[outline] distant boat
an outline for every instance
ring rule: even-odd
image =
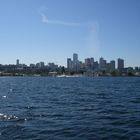
[[[81,75],[67,75],[63,74],[61,75],[57,75],[57,77],[63,77],[61,78],[66,77],[84,77]]]
[[[61,78],[66,77],[68,76],[63,74],[61,75],[57,75],[57,77],[63,77]]]

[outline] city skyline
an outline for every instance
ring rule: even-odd
[[[92,57],[85,58],[82,62],[79,58],[77,53],[73,53],[73,57],[71,58],[67,58],[67,65],[68,66],[58,65],[53,62],[47,62],[42,61],[35,63],[31,63],[28,65],[24,63],[20,63],[20,61],[21,60],[17,59],[15,64],[4,65],[0,64],[0,76],[51,76],[55,77],[58,76],[63,77],[68,76],[68,77],[73,75],[73,76],[77,75],[78,76],[91,76],[89,77],[96,76],[140,76],[140,66],[130,67],[126,67],[125,64],[125,60],[121,58],[116,59],[118,60],[113,60],[109,61],[105,59],[102,57],[99,58],[99,61],[95,59]]]
[[[79,59],[83,61],[90,56],[95,58],[95,60],[99,60],[101,56],[109,61],[113,60],[117,60],[117,58],[124,58],[126,67],[133,66],[131,67],[140,66],[140,58],[139,54],[140,50],[140,19],[139,15],[140,9],[140,1],[136,0],[113,0],[115,1],[107,0],[83,0],[79,1],[71,0],[66,1],[64,0],[40,0],[36,1],[30,0],[23,0],[19,1],[17,0],[9,1],[11,0],[0,1],[0,14],[1,18],[0,27],[0,57],[0,64],[15,64],[15,60],[18,58],[21,62],[26,64],[35,63],[39,61],[50,62],[54,62],[59,65],[67,66],[66,61],[67,57],[71,57],[71,53],[75,52],[79,54]]]
[[[71,65],[75,66],[79,63],[85,64],[87,60],[88,63],[88,61],[92,61],[93,64],[94,62],[97,63],[98,66],[96,67],[101,68],[102,66],[99,65],[102,63],[103,67],[106,65],[110,63],[111,65],[111,62],[114,68],[112,69],[118,69],[129,68],[129,67],[133,68],[137,67],[140,68],[140,66],[133,66],[135,67],[131,66],[127,67],[125,64],[125,60],[123,58],[119,58],[119,56],[116,60],[114,59],[110,60],[110,61],[103,58],[104,57],[99,57],[99,59],[97,60],[93,57],[89,56],[86,58],[84,58],[84,60],[79,59],[79,54],[75,53],[74,52],[72,57],[66,57],[68,58],[64,61],[66,62],[66,66],[61,64],[58,64],[52,61],[50,62],[46,62],[42,60],[43,61],[37,61],[34,63],[32,62],[28,64],[18,59],[15,60],[15,63],[7,64],[0,64],[1,65],[11,65],[20,66],[24,65],[22,66],[27,66],[32,67],[33,64],[34,66],[37,65],[37,66],[42,65],[42,67],[47,66],[50,64],[54,64],[54,65],[63,67],[64,66],[66,68],[68,68],[68,60],[70,60],[73,64],[70,65],[73,66]],[[119,64],[120,62],[120,66]]]
[[[73,53],[73,58],[67,58],[67,69],[71,71],[71,70],[78,71],[81,69],[84,69],[82,68],[89,70],[96,70],[94,71],[102,70],[104,71],[109,70],[113,71],[117,69],[119,70],[123,70],[124,69],[129,67],[125,67],[125,63],[124,62],[125,60],[121,58],[119,58],[116,60],[111,60],[110,62],[102,57],[99,58],[99,60],[95,60],[94,57],[89,57],[84,59],[84,61],[82,61],[78,58],[78,54],[77,53]],[[140,68],[139,66],[135,66],[135,67]],[[130,66],[129,68],[131,67],[133,70],[133,67]]]

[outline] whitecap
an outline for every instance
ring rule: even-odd
[[[4,118],[7,118],[7,115],[3,115]]]
[[[1,96],[4,98],[8,97],[4,95],[5,96]]]
[[[17,120],[19,118],[16,116],[12,115],[8,115],[0,113],[0,119],[5,120]]]
[[[0,113],[0,116],[2,116],[4,115]]]

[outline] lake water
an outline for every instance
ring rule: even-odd
[[[136,77],[105,77],[87,78],[83,77],[79,78],[59,78],[37,77],[0,77],[0,140],[93,140],[136,140],[140,140],[140,78]]]

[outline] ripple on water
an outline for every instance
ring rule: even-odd
[[[105,140],[112,140],[117,139],[121,140],[130,139],[140,139],[140,123],[139,119],[140,113],[140,79],[136,78],[114,78],[110,77],[88,78],[62,78],[64,79],[41,77],[13,77],[11,78],[0,79],[0,140],[19,140],[24,139],[37,140],[41,139],[42,140],[50,139],[71,140],[75,139],[78,140],[94,139]],[[130,88],[133,83],[133,86],[132,91]]]
[[[14,121],[18,122],[23,121],[27,121],[27,118],[20,118],[14,115],[9,115],[0,113],[0,121]]]
[[[8,115],[0,113],[0,120],[15,120],[20,119],[16,116],[12,115]]]

